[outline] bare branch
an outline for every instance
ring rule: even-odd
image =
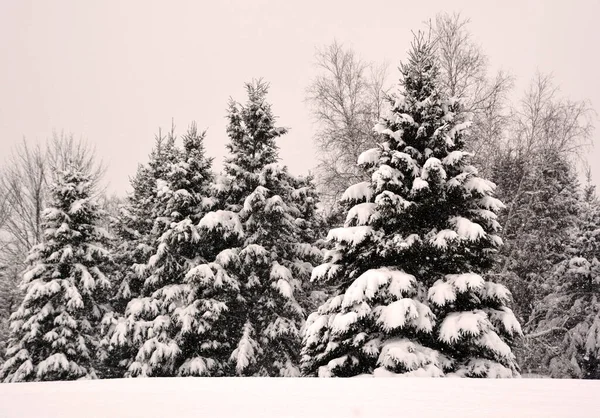
[[[306,100],[311,107],[311,111],[318,128],[314,140],[319,151],[319,164],[317,168],[318,186],[326,205],[333,205],[338,197],[351,183],[365,176],[355,163],[361,152],[375,145],[374,125],[384,108],[387,65],[376,66],[361,59],[350,49],[345,48],[337,42],[332,43],[316,52],[316,66],[321,72],[311,83],[306,90]]]
[[[534,333],[525,335],[525,338],[534,339],[532,338],[537,338],[559,331],[566,332],[570,331],[567,328],[563,327],[552,327],[552,328]]]
[[[24,140],[14,148],[4,162],[4,168],[0,174],[0,195],[2,199],[0,206],[0,239],[2,243],[0,253],[0,263],[11,265],[22,265],[30,248],[43,240],[42,215],[47,203],[47,190],[55,174],[73,164],[92,175],[97,195],[101,194],[103,190],[100,185],[105,169],[105,165],[96,162],[94,149],[85,142],[76,140],[70,135],[61,134],[52,135],[43,148],[40,144],[32,145]]]
[[[486,176],[491,173],[491,163],[497,155],[506,134],[505,129],[508,119],[507,110],[507,95],[513,85],[513,77],[499,70],[494,76],[489,76],[489,60],[479,45],[475,43],[468,28],[469,20],[458,14],[439,13],[434,20],[427,23],[435,41],[437,55],[440,68],[440,80],[442,91],[448,95],[460,99],[465,110],[473,113],[473,125],[466,142],[469,150],[475,153],[474,162]]]

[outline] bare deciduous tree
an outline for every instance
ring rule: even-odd
[[[24,139],[13,151],[6,160],[0,181],[0,187],[10,209],[10,213],[3,228],[5,243],[4,250],[0,256],[9,257],[13,260],[24,257],[29,248],[41,241],[42,235],[41,219],[44,206],[46,189],[47,166],[44,151],[39,145],[30,146]]]
[[[0,193],[3,198],[2,206],[7,206],[5,220],[0,226],[0,263],[12,265],[21,265],[29,249],[43,240],[42,221],[42,214],[45,207],[48,187],[57,171],[65,169],[70,163],[79,166],[92,175],[98,194],[102,191],[100,184],[105,168],[104,164],[96,162],[95,150],[85,142],[75,140],[72,135],[55,134],[43,145],[30,145],[25,139],[15,147],[3,163],[4,167],[0,175]]]
[[[120,210],[125,201],[126,200],[115,194],[110,195],[104,194],[98,199],[100,209],[103,215],[102,219],[100,220],[100,224],[110,235],[114,235],[115,231],[114,228],[114,224],[120,215]]]
[[[1,231],[4,227],[10,215],[10,206],[7,198],[7,194],[4,189],[0,187],[0,229]],[[1,240],[0,238],[0,242],[1,244]]]
[[[429,22],[429,27],[435,41],[440,72],[440,81],[446,94],[461,100],[465,110],[473,113],[473,125],[467,141],[468,148],[475,153],[474,163],[483,171],[484,175],[489,175],[492,162],[505,138],[505,127],[508,121],[507,96],[513,85],[513,78],[501,70],[490,77],[489,60],[481,48],[474,40],[468,29],[469,20],[458,14],[439,13],[433,22]]]
[[[553,151],[568,158],[582,158],[582,153],[592,145],[592,137],[595,113],[589,101],[575,101],[561,97],[559,88],[555,85],[551,76],[538,73],[534,77],[519,106],[513,110],[513,124],[509,144],[510,149],[517,149],[529,156],[543,155],[545,151]]]
[[[441,76],[441,84],[448,95],[462,100],[466,110],[476,112],[486,109],[491,102],[497,101],[497,96],[505,94],[512,86],[512,77],[500,71],[493,77],[489,77],[489,60],[480,46],[475,43],[468,29],[469,19],[463,17],[458,13],[451,14],[445,13],[436,14],[435,22],[429,23],[436,47]]]
[[[353,183],[363,178],[364,174],[357,167],[357,159],[361,152],[373,146],[375,142],[374,125],[379,118],[384,106],[384,87],[387,69],[385,65],[377,66],[362,59],[351,50],[334,41],[333,43],[316,52],[316,65],[321,72],[311,83],[307,89],[307,102],[311,105],[311,110],[318,127],[314,138],[319,152],[318,185],[324,204],[331,208],[346,188]]]

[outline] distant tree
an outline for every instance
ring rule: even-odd
[[[537,73],[533,78],[521,101],[513,110],[512,124],[509,138],[509,149],[519,149],[528,156],[545,152],[552,151],[564,157],[577,158],[592,145],[592,135],[594,131],[594,120],[596,113],[588,100],[575,101],[561,96],[560,90],[555,84],[551,76]]]
[[[8,265],[0,261],[0,363],[4,361],[4,356],[9,333],[9,316],[15,310],[21,298],[21,296],[17,286],[19,273],[14,265]],[[5,191],[0,188],[0,231],[2,231],[6,222],[10,215],[10,210],[8,199],[4,196]],[[7,244],[0,239],[0,251],[2,251]]]
[[[99,377],[96,372],[97,364],[96,356],[98,327],[101,318],[106,308],[104,304],[110,284],[102,269],[109,256],[104,244],[107,238],[106,233],[97,226],[100,214],[92,197],[90,176],[74,168],[62,173],[50,188],[51,200],[43,216],[44,241],[32,248],[28,259],[29,267],[23,277],[23,285],[26,291],[25,297],[20,306],[11,316],[11,337],[6,355],[7,359],[0,372],[0,377],[7,382],[57,380],[70,380]]]
[[[527,323],[534,305],[548,293],[548,286],[546,281],[557,263],[565,259],[568,240],[576,226],[580,210],[579,184],[575,173],[569,162],[555,154],[541,157],[547,163],[543,166],[537,166],[535,171],[531,168],[532,162],[515,156],[509,156],[500,160],[496,168],[497,181],[501,189],[502,196],[514,196],[519,185],[513,180],[525,171],[529,171],[521,186],[527,189],[528,193],[522,193],[518,201],[513,200],[511,223],[505,223],[503,238],[506,242],[500,254],[499,274],[502,280],[510,286],[514,295],[519,319]]]
[[[491,166],[504,142],[509,121],[509,105],[506,97],[513,85],[513,78],[501,70],[491,75],[489,60],[481,46],[475,42],[469,28],[470,20],[459,13],[444,13],[436,14],[434,21],[428,22],[436,47],[436,55],[440,68],[440,89],[449,96],[460,99],[465,111],[473,113],[473,122],[469,133],[466,133],[465,142],[466,148],[474,153],[473,163],[485,175],[491,175]]]
[[[362,151],[376,144],[376,135],[371,128],[381,115],[385,105],[384,96],[386,72],[386,65],[377,66],[362,59],[353,51],[337,42],[333,43],[317,51],[316,58],[316,66],[320,72],[307,88],[306,98],[317,126],[314,140],[318,150],[317,185],[324,207],[335,212],[327,214],[335,216],[337,208],[336,204],[344,190],[354,182],[365,179],[365,175],[356,165],[356,160]]]
[[[494,162],[492,180],[498,184],[499,197],[506,202],[506,209],[501,213],[500,222],[503,227],[502,238],[507,242],[501,251],[502,262],[499,266],[499,272],[507,278],[521,283],[521,285],[508,282],[518,299],[521,293],[513,285],[521,287],[543,286],[544,278],[548,278],[549,268],[560,260],[550,258],[559,256],[560,251],[556,248],[549,253],[549,240],[559,245],[564,244],[564,237],[573,226],[576,213],[578,186],[577,175],[573,167],[575,161],[590,144],[593,129],[592,110],[587,102],[574,102],[559,97],[557,89],[553,86],[551,78],[537,74],[519,108],[514,110],[510,130],[510,139]],[[531,299],[531,294],[526,291],[521,300],[517,304],[522,321],[528,323],[528,313],[537,300]],[[536,248],[540,249],[536,256],[530,252]],[[537,277],[535,283],[530,280],[533,276]]]
[[[512,377],[518,375],[518,368],[510,345],[521,333],[520,325],[507,305],[511,293],[503,286],[484,279],[492,266],[499,245],[497,213],[503,204],[493,196],[494,185],[478,176],[475,168],[468,164],[469,153],[465,151],[464,132],[468,125],[468,117],[455,99],[448,99],[438,86],[438,69],[432,44],[422,35],[417,35],[409,54],[408,63],[401,66],[403,95],[390,98],[392,112],[374,127],[381,135],[378,147],[361,153],[358,161],[371,175],[371,181],[358,183],[347,189],[343,196],[348,208],[345,227],[329,230],[329,237],[336,246],[326,253],[325,263],[313,270],[313,279],[333,283],[337,286],[337,293],[308,317],[303,343],[303,369],[306,374],[324,376],[389,375],[485,377]]]
[[[531,331],[527,338],[535,349],[535,359],[539,362],[538,367],[554,377],[569,378],[600,379],[600,205],[594,194],[592,188],[588,186],[581,207],[577,230],[568,241],[564,259],[555,265],[552,275],[546,283],[548,288],[545,297],[536,303],[530,322]]]
[[[5,354],[10,334],[10,316],[18,307],[22,299],[22,293],[18,286],[21,279],[21,272],[13,265],[0,264],[0,365],[5,359]]]
[[[98,197],[98,203],[101,209],[106,215],[103,219],[103,223],[102,227],[106,229],[112,237],[116,233],[115,224],[120,216],[120,210],[126,200],[117,194],[103,194]]]
[[[569,259],[568,244],[577,226],[578,219],[581,215],[579,207],[580,193],[576,164],[580,161],[591,142],[594,112],[587,101],[575,102],[561,97],[557,88],[549,77],[537,73],[518,107],[513,109],[506,142],[494,161],[492,179],[498,186],[498,195],[506,204],[506,209],[501,212],[499,221],[503,227],[502,236],[505,243],[500,252],[500,262],[495,269],[498,279],[510,288],[515,298],[517,315],[523,323],[526,334],[537,333],[537,319],[531,313],[546,297],[554,285],[553,272],[556,264]],[[535,338],[524,338],[516,350],[521,365],[526,369],[541,372],[547,351],[543,340]]]
[[[489,59],[478,44],[474,40],[468,28],[470,19],[464,17],[459,13],[448,14],[444,12],[436,15],[434,21],[429,22],[432,37],[435,44],[435,51],[440,70],[439,81],[441,91],[451,97],[461,100],[465,112],[475,112],[485,109],[490,103],[494,96],[502,96],[512,87],[511,77],[502,72],[498,72],[493,78],[489,76]]]
[[[24,265],[26,255],[29,249],[42,241],[43,232],[42,227],[42,215],[47,199],[47,183],[49,176],[45,153],[40,145],[32,147],[24,140],[6,159],[1,175],[0,184],[6,203],[10,209],[9,214],[3,225],[3,237],[4,243],[1,255],[5,262]]]

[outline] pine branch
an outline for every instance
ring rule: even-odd
[[[567,328],[563,327],[552,327],[550,329],[531,334],[525,335],[525,338],[533,339],[534,338],[538,338],[556,331],[562,331],[566,332],[570,331]]]

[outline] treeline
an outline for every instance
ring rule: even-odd
[[[62,380],[139,376],[339,376],[403,374],[433,376],[510,377],[522,372],[581,378],[600,378],[599,234],[600,208],[592,184],[580,185],[576,162],[591,139],[593,114],[589,103],[561,99],[550,78],[539,75],[518,105],[510,104],[511,77],[501,72],[490,77],[486,57],[470,36],[466,21],[458,15],[440,15],[430,25],[429,36],[417,35],[400,70],[399,89],[387,89],[386,67],[371,65],[335,42],[317,55],[321,72],[306,91],[316,118],[320,162],[316,178],[295,176],[279,163],[276,140],[287,132],[278,126],[267,97],[268,85],[261,80],[248,83],[246,103],[231,101],[228,111],[228,153],[222,173],[215,173],[204,149],[205,134],[192,123],[182,138],[159,132],[148,162],[139,166],[126,200],[107,198],[101,184],[104,166],[96,161],[93,149],[67,135],[57,135],[43,148],[22,143],[4,165],[0,185],[0,283],[2,380],[7,381]]]

